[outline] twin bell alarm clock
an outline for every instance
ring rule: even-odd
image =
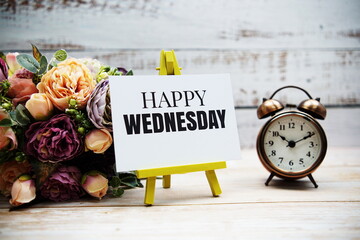
[[[257,108],[257,115],[259,119],[270,118],[261,129],[258,135],[256,146],[258,155],[262,164],[271,173],[264,185],[268,185],[271,180],[275,176],[285,179],[299,179],[307,176],[317,189],[317,186],[312,174],[321,164],[326,154],[327,148],[327,139],[324,130],[316,119],[324,120],[326,116],[326,109],[320,102],[319,98],[313,99],[308,92],[301,88],[296,86],[286,86],[276,90],[269,99],[263,99],[263,103]],[[306,94],[308,98],[300,103],[298,106],[294,105],[284,105],[273,97],[280,91],[289,88],[294,88],[300,90]],[[283,110],[289,106],[289,110]],[[298,110],[290,110],[296,107]]]

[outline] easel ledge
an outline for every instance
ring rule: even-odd
[[[212,192],[213,197],[218,196],[222,193],[221,188],[216,175],[215,170],[218,169],[226,168],[226,164],[225,160],[220,162],[214,162],[197,164],[177,166],[149,169],[137,170],[136,174],[138,178],[146,178],[146,188],[145,193],[144,204],[149,205],[154,204],[155,194],[156,176],[163,176],[163,188],[170,188],[171,184],[171,174],[180,174],[201,171],[205,171],[206,176]],[[166,51],[162,50],[160,54],[160,67],[156,69],[159,70],[159,75],[181,75],[181,69],[178,64],[174,50],[170,51]]]
[[[168,175],[177,174],[182,174],[191,172],[204,171],[227,168],[226,167],[226,162],[209,162],[211,163],[194,164],[190,165],[176,166],[161,168],[138,170],[136,172],[138,178],[146,178],[154,176]]]

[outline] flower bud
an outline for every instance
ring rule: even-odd
[[[70,98],[69,103],[70,106],[75,108],[77,105],[77,101],[75,99],[71,99]]]
[[[52,103],[48,97],[43,93],[34,93],[26,103],[25,107],[29,110],[30,114],[37,120],[45,120],[49,118],[52,114],[54,108]]]
[[[6,54],[6,61],[9,68],[8,67],[8,71],[9,77],[13,75],[17,69],[18,70],[21,69],[21,65],[17,62],[16,57],[16,56],[20,54],[16,52],[14,53],[10,53]]]
[[[12,109],[12,104],[8,103],[3,103],[1,106],[3,109],[8,110],[8,111]]]
[[[71,115],[75,115],[79,112],[75,109],[67,109],[66,108],[65,113]]]
[[[77,130],[79,134],[83,135],[85,132],[85,128],[83,127],[78,127],[78,130]]]
[[[17,152],[15,156],[15,161],[18,162],[24,162],[26,159],[26,155],[22,152]]]
[[[85,140],[85,144],[87,148],[87,149],[91,150],[95,153],[104,153],[111,145],[113,140],[111,134],[105,129],[93,129],[86,135]]]
[[[107,72],[103,72],[99,74],[98,75],[96,79],[98,83],[99,82],[104,79],[108,78],[108,76],[109,76]]]
[[[78,122],[82,121],[83,117],[81,115],[77,114],[76,116],[75,114],[75,120]]]
[[[11,195],[12,197],[9,201],[11,205],[16,206],[23,205],[21,204],[27,203],[35,199],[36,195],[36,190],[34,180],[28,175],[23,175],[17,179],[13,184],[11,191]]]
[[[104,196],[106,195],[108,188],[108,179],[106,178],[100,173],[96,171],[91,171],[83,175],[82,182],[82,186],[85,191],[90,195],[94,197],[96,197],[100,199]]]

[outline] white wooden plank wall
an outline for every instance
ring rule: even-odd
[[[263,97],[269,97],[274,90],[285,85],[297,85],[303,87],[329,107],[328,119],[321,122],[328,133],[329,146],[360,146],[358,139],[360,132],[360,108],[360,0],[282,0],[264,1],[241,0],[185,1],[136,0],[130,1],[81,0],[76,1],[64,0],[44,0],[30,1],[15,0],[11,1],[0,1],[0,52],[30,50],[30,42],[35,44],[49,56],[54,49],[65,48],[75,57],[95,57],[106,64],[132,68],[137,75],[148,74],[156,74],[154,68],[158,65],[160,49],[175,49],[184,74],[219,73],[230,73],[233,83],[234,101],[237,108],[238,125],[242,147],[254,147],[257,131],[264,122],[256,119],[256,107]],[[290,89],[277,97],[283,101],[297,104],[306,97],[303,93]]]

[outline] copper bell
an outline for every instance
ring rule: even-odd
[[[265,99],[264,97],[263,102],[258,108],[257,111],[257,115],[259,119],[262,119],[274,114],[284,109],[284,105],[279,101],[275,99]]]
[[[319,119],[324,120],[326,116],[326,108],[320,103],[320,99],[318,98],[316,99],[308,99],[303,101],[299,104],[298,109],[299,110],[303,112],[307,113],[313,117]]]

